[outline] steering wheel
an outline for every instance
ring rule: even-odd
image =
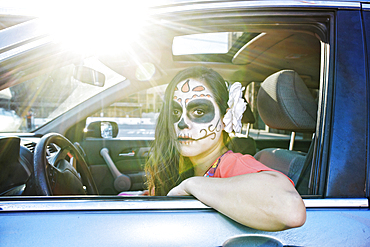
[[[36,195],[50,196],[53,195],[83,195],[88,194],[97,195],[98,191],[95,184],[89,169],[84,159],[73,144],[63,136],[57,133],[49,133],[41,138],[40,142],[36,145],[34,155],[34,169],[33,182]]]

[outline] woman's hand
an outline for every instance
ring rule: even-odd
[[[168,196],[187,196],[191,194],[189,193],[185,190],[186,185],[184,184],[186,183],[188,179],[186,180],[185,180],[177,186],[171,189],[167,195]]]

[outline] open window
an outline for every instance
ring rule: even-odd
[[[288,168],[272,167],[290,176],[295,173],[294,181],[299,181],[299,190],[302,195],[317,195],[321,193],[318,187],[322,185],[315,169],[326,165],[320,159],[320,154],[323,150],[318,146],[318,140],[323,140],[323,127],[327,119],[325,113],[327,106],[330,51],[334,45],[330,43],[333,27],[333,18],[330,14],[290,13],[292,18],[280,17],[284,12],[276,12],[274,16],[260,18],[246,15],[237,19],[228,19],[228,26],[218,23],[214,25],[208,20],[206,30],[198,29],[190,30],[194,34],[180,33],[175,36],[173,47],[173,59],[177,62],[198,63],[196,62],[212,63],[211,67],[220,72],[229,83],[240,82],[245,86],[245,98],[255,117],[254,124],[245,123],[242,132],[235,137],[241,139],[240,145],[249,145],[249,140],[243,144],[243,139],[250,138],[254,139],[257,152],[266,149],[287,150],[288,157],[292,152],[297,155],[286,160]],[[277,111],[268,113],[268,115],[277,115],[276,119],[268,120],[273,123],[266,124],[261,116],[258,104],[258,96],[261,91],[261,86],[268,77],[280,71],[293,71],[299,79],[306,94],[303,98],[309,97],[310,107],[297,96],[296,103],[303,104],[301,109],[310,108],[311,122],[310,127],[293,127],[283,121],[295,121],[293,116],[289,114],[297,114],[294,109],[287,115],[287,119],[282,119],[281,115]],[[294,170],[292,160],[298,158],[298,170],[289,171],[289,167]],[[283,94],[288,84],[278,89],[282,97],[291,97]],[[293,107],[295,103],[290,102],[282,107]],[[264,163],[275,163],[270,156]],[[295,85],[293,76],[290,86],[294,89]],[[194,18],[193,24],[202,21]],[[180,49],[180,43],[184,48]]]

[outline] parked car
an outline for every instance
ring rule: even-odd
[[[191,1],[139,1],[132,3],[73,4],[44,10],[34,3],[18,6],[0,3],[0,95],[10,95],[1,108],[17,117],[17,126],[0,134],[0,246],[7,246],[233,246],[370,246],[369,178],[370,172],[369,153],[370,1]],[[244,96],[250,109],[243,120],[242,134],[232,136],[232,148],[253,155],[263,163],[286,174],[293,180],[307,208],[307,221],[302,227],[276,232],[259,231],[239,224],[192,197],[155,197],[143,196],[146,180],[143,166],[150,153],[150,146],[154,138],[154,128],[161,105],[164,89],[177,72],[194,65],[201,65],[217,70],[229,83],[240,82],[246,88]]]

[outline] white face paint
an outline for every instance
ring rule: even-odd
[[[222,139],[221,137],[224,126],[221,120],[220,111],[218,106],[215,101],[211,91],[207,88],[203,82],[193,79],[187,79],[178,84],[175,90],[172,105],[172,115],[175,129],[181,149],[181,154],[186,157],[194,157],[206,152],[216,146]]]

